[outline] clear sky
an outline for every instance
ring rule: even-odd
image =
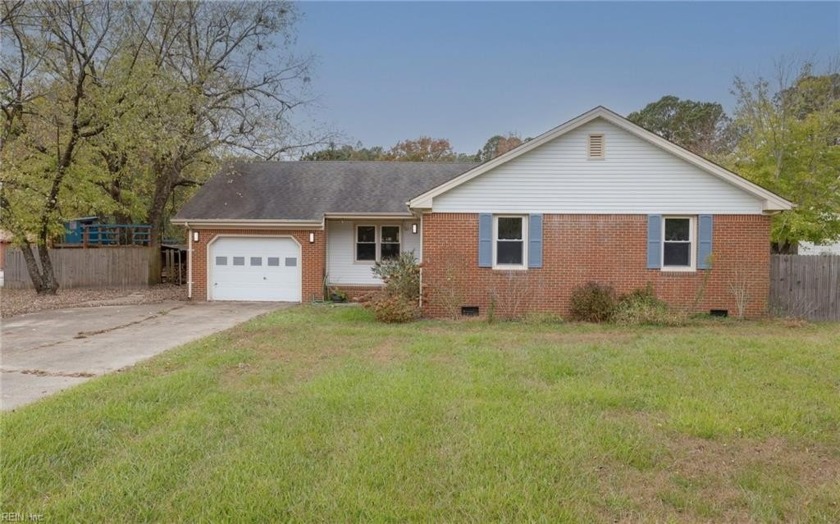
[[[457,152],[476,152],[491,135],[517,131],[522,137],[535,136],[599,104],[625,115],[666,94],[703,101],[718,101],[730,110],[734,101],[730,91],[734,75],[771,74],[774,61],[783,56],[825,61],[840,53],[840,2],[803,3],[725,3],[415,2],[307,2],[298,4],[303,16],[298,26],[297,50],[317,55],[312,87],[319,96],[316,117],[345,135],[347,141],[388,147],[400,140],[426,135],[449,139]]]

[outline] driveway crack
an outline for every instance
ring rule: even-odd
[[[96,374],[88,372],[59,372],[36,369],[18,369],[0,368],[0,372],[7,373],[17,373],[42,377],[59,377],[82,378],[96,377]]]
[[[72,338],[77,339],[89,338],[88,337],[106,333],[132,326],[160,317],[185,306],[179,305],[167,310],[163,310],[157,313],[141,319],[124,324],[99,330],[89,331],[80,331]]]

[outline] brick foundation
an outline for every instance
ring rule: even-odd
[[[770,261],[770,217],[761,215],[714,215],[713,269],[693,272],[666,272],[646,268],[647,215],[543,215],[543,268],[523,271],[503,271],[478,267],[478,214],[430,213],[423,218],[423,277],[424,313],[429,316],[447,316],[465,306],[479,306],[485,315],[494,295],[496,312],[500,317],[517,315],[527,311],[546,311],[564,315],[568,314],[570,292],[576,287],[591,281],[612,285],[619,294],[652,285],[657,296],[675,307],[688,311],[707,312],[711,309],[727,309],[730,315],[737,314],[736,302],[731,289],[734,282],[746,282],[750,297],[745,316],[758,317],[765,314],[768,302]]]
[[[315,243],[309,243],[309,235],[313,230],[261,230],[239,229],[193,229],[199,232],[200,241],[192,243],[193,254],[192,259],[192,299],[199,301],[207,301],[207,247],[211,241],[219,235],[234,236],[251,236],[260,237],[283,236],[295,238],[301,246],[302,294],[303,303],[323,298],[323,281],[325,270],[326,237],[324,231],[315,231]]]
[[[362,300],[366,298],[370,295],[378,291],[382,290],[383,286],[355,285],[331,285],[330,288],[339,290],[347,294],[348,300],[352,302]]]

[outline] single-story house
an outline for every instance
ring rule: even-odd
[[[423,310],[429,316],[459,312],[485,314],[489,307],[567,313],[572,289],[591,281],[612,285],[619,294],[652,285],[657,295],[672,305],[701,311],[720,310],[735,311],[741,301],[750,317],[766,312],[769,289],[771,215],[790,209],[793,204],[721,167],[639,127],[604,107],[597,107],[484,164],[373,162],[254,162],[230,164],[203,186],[172,220],[188,229],[190,297],[200,300],[257,300],[306,301],[322,298],[325,287],[339,288],[351,295],[373,290],[382,284],[370,271],[375,261],[409,250],[422,262]]]

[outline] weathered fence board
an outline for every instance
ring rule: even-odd
[[[50,254],[56,277],[61,288],[96,287],[131,287],[148,285],[150,248],[126,246],[89,249],[51,249]],[[5,287],[13,289],[33,288],[22,252],[18,249],[9,249],[6,254],[5,279]]]
[[[840,320],[840,256],[834,255],[773,255],[771,261],[771,273],[770,302],[773,312],[779,315],[800,317],[812,320]]]

